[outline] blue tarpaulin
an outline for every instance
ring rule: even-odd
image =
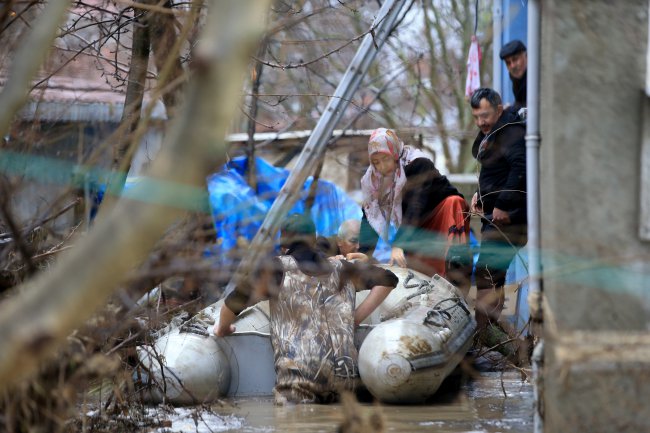
[[[244,178],[248,162],[247,158],[241,157],[230,161],[223,170],[208,177],[207,182],[210,206],[212,212],[218,243],[218,253],[222,254],[231,250],[237,245],[237,238],[243,238],[248,241],[252,240],[289,175],[289,170],[275,167],[260,158],[255,158],[255,168],[257,183],[257,192],[251,189]],[[361,219],[361,208],[343,190],[331,182],[319,180],[313,205],[310,212],[316,226],[318,235],[329,236],[336,234],[341,223],[347,219]],[[300,197],[289,213],[304,213],[305,203],[313,178],[309,177],[304,185]]]

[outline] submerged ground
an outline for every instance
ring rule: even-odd
[[[423,405],[400,406],[363,403],[356,409],[362,421],[372,414],[380,415],[384,432],[491,433],[503,432],[520,433],[530,433],[533,427],[533,391],[531,383],[523,378],[519,370],[509,370],[504,372],[477,372],[473,378],[465,377],[452,379],[431,403]],[[143,431],[168,432],[281,432],[322,433],[337,432],[345,417],[346,408],[342,404],[326,405],[297,405],[277,407],[270,398],[259,399],[227,400],[221,405],[213,405],[207,411],[195,408],[155,409],[163,422],[161,427],[149,428]]]

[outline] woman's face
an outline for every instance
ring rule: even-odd
[[[373,166],[382,176],[386,177],[391,176],[394,174],[397,167],[397,162],[393,159],[392,155],[385,153],[377,152],[370,155],[370,161]]]

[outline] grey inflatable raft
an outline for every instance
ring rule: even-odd
[[[456,367],[471,345],[476,323],[459,289],[437,275],[432,278],[405,268],[387,267],[399,277],[399,284],[381,305],[356,331],[356,343],[359,348],[359,372],[363,383],[378,400],[389,403],[419,403],[433,396],[443,381]],[[137,351],[149,384],[147,394],[150,401],[177,404],[193,404],[212,401],[225,397],[271,396],[275,378],[272,351],[269,334],[269,309],[267,300],[242,311],[235,324],[238,332],[230,336],[218,339],[212,336],[212,328],[218,318],[223,300],[206,308],[190,320],[179,326],[170,326],[149,346],[141,346]],[[357,293],[357,305],[369,292]]]

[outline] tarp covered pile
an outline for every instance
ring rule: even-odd
[[[257,191],[252,191],[245,178],[248,161],[244,156],[230,161],[223,170],[208,177],[207,182],[210,206],[214,220],[218,245],[218,254],[226,253],[236,247],[238,238],[250,241],[256,233],[289,174],[288,170],[275,167],[260,158],[255,158],[255,169],[257,184]],[[310,213],[315,223],[318,235],[327,236],[334,235],[343,221],[347,219],[361,219],[361,208],[343,190],[331,182],[319,180]],[[304,184],[300,197],[289,213],[304,213],[305,203],[313,180],[310,176]]]

